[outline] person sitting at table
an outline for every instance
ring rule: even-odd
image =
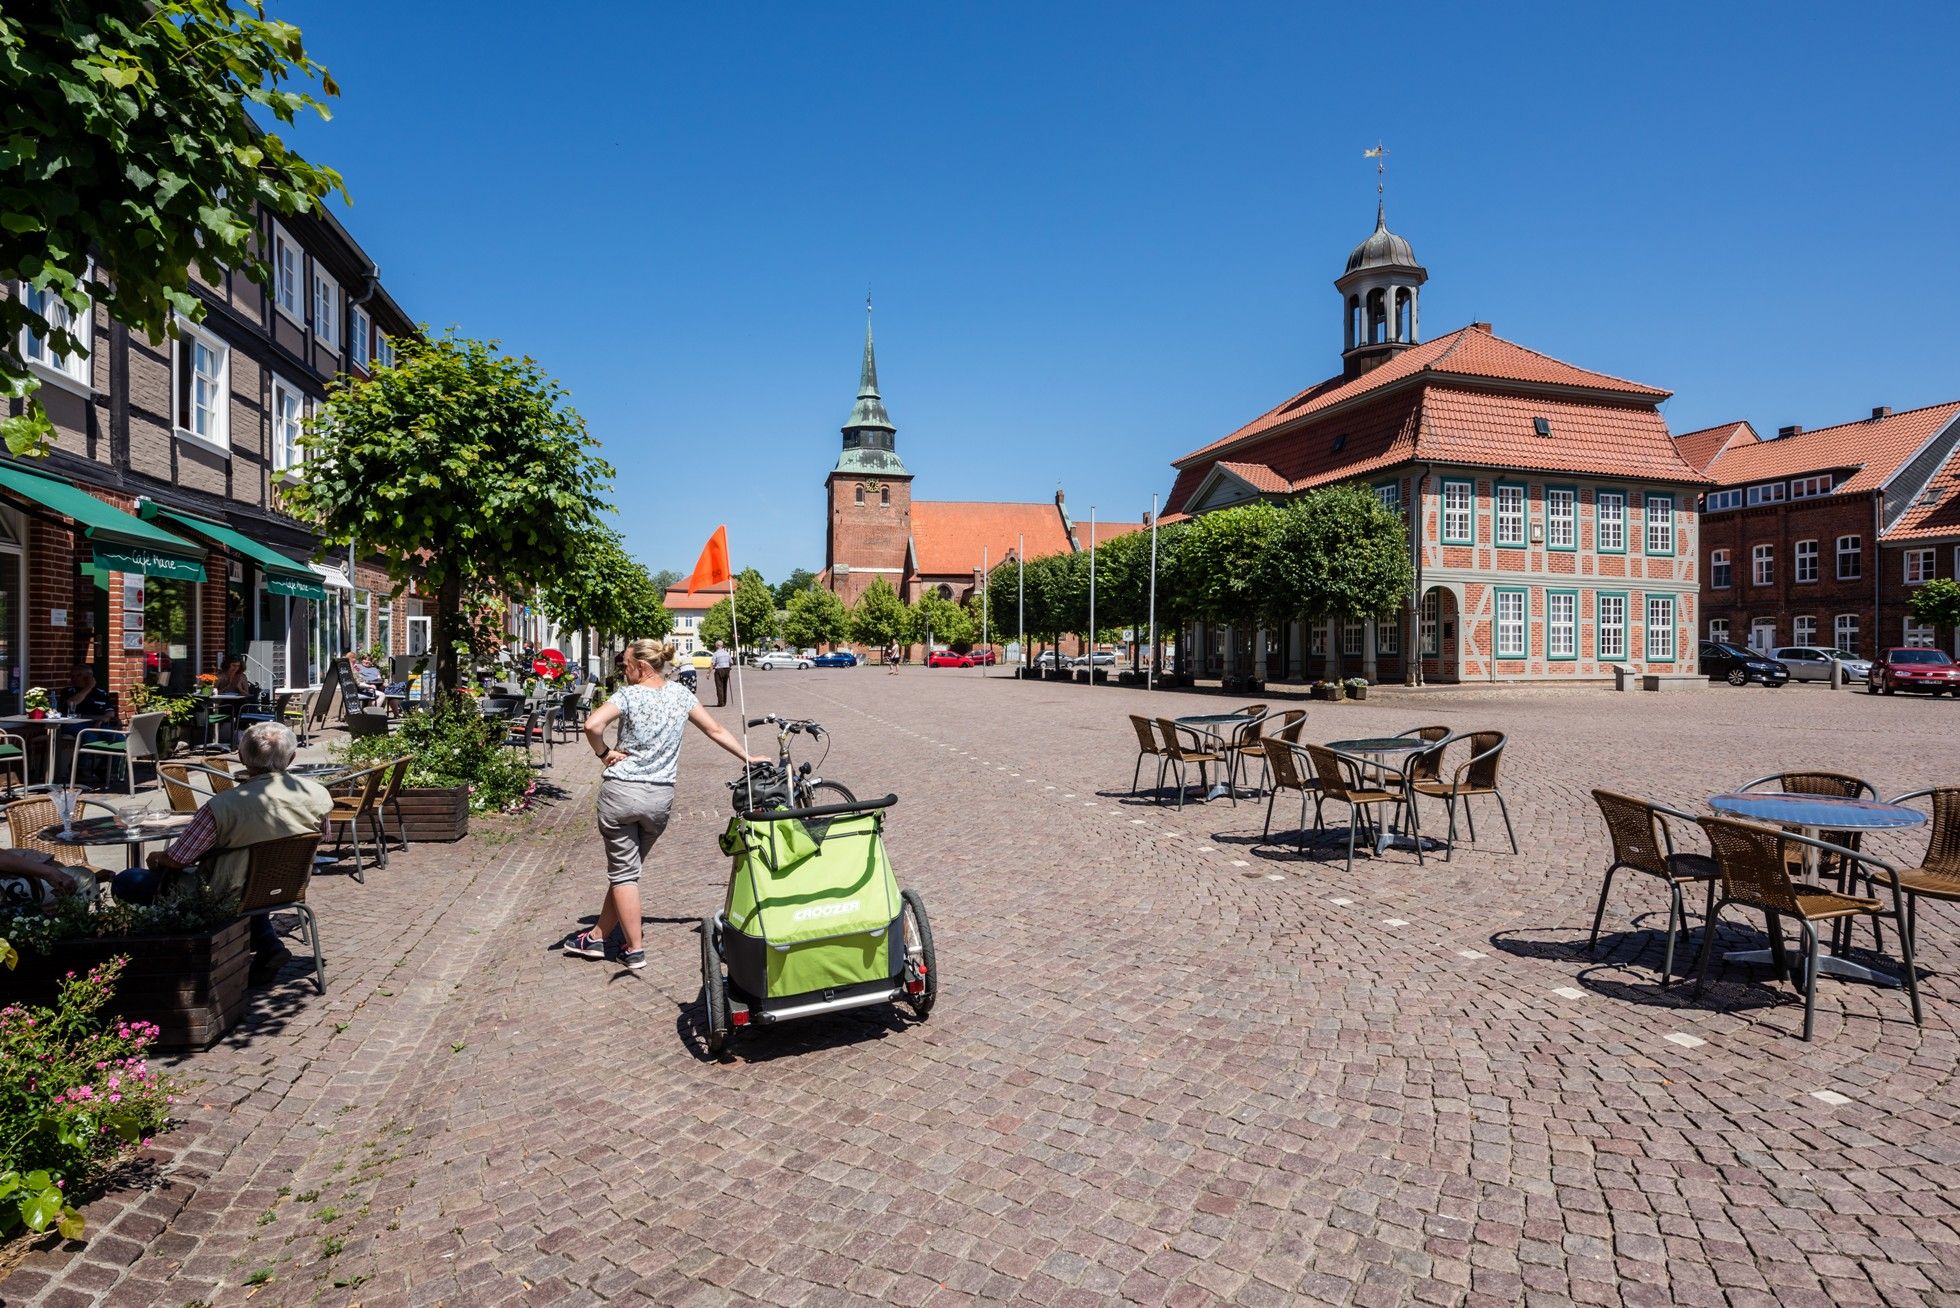
[[[112,895],[122,902],[150,903],[167,884],[183,884],[183,873],[195,866],[207,892],[218,898],[239,896],[249,864],[249,845],[321,831],[334,802],[329,792],[315,781],[289,772],[298,745],[292,730],[277,722],[258,722],[247,728],[238,739],[238,756],[246,771],[243,782],[210,798],[169,848],[149,856],[146,867],[118,873],[112,883]],[[291,956],[264,914],[250,919],[254,956],[250,979],[255,986],[270,982]]]
[[[259,691],[247,678],[245,658],[238,655],[229,655],[223,660],[215,687],[215,693],[244,695],[249,698],[255,698]]]
[[[59,741],[66,741],[72,749],[78,734],[87,728],[114,724],[114,699],[97,681],[93,667],[79,662],[71,669],[70,683],[59,690],[55,698],[56,711],[60,714],[86,720],[63,724],[59,729],[59,735],[49,743],[49,748],[57,749]],[[106,767],[106,763],[92,762],[92,766]],[[59,766],[58,751],[54,761]]]

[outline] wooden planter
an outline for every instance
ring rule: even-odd
[[[404,787],[399,794],[400,813],[406,838],[409,842],[453,842],[468,836],[470,811],[466,787],[451,787]],[[392,811],[384,815],[384,820],[392,836],[394,815]]]
[[[191,935],[76,940],[59,943],[50,956],[23,954],[10,979],[24,1003],[53,1003],[61,981],[70,970],[79,975],[119,954],[129,959],[107,1011],[126,1018],[149,1021],[161,1028],[156,1047],[161,1051],[206,1050],[237,1024],[245,1009],[252,956],[248,923],[242,919],[207,932]]]
[[[1345,697],[1345,689],[1338,685],[1330,687],[1316,687],[1313,692],[1314,699],[1332,702],[1342,702]]]
[[[1346,694],[1349,699],[1357,701],[1364,701],[1368,699],[1368,688],[1363,687],[1359,688],[1346,688]]]

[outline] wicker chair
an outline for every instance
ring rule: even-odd
[[[1319,783],[1315,777],[1302,769],[1300,746],[1277,735],[1263,737],[1262,745],[1266,758],[1268,785],[1268,804],[1262,842],[1270,839],[1272,818],[1277,794],[1283,790],[1297,791],[1301,797],[1301,813],[1297,848],[1300,853],[1305,853],[1306,805],[1310,794],[1315,800],[1314,825],[1316,830],[1323,829]]]
[[[1129,718],[1137,739],[1139,751],[1133,771],[1132,798],[1137,794],[1142,763],[1146,757],[1155,757],[1159,760],[1157,786],[1161,789],[1163,770],[1163,752],[1158,742],[1150,719],[1132,714]]]
[[[1452,738],[1444,744],[1467,739],[1472,756],[1456,766],[1447,781],[1440,779],[1442,750],[1436,751],[1439,779],[1410,782],[1412,794],[1444,799],[1449,817],[1446,860],[1452,859],[1456,837],[1457,802],[1461,801],[1470,840],[1474,844],[1476,837],[1470,801],[1474,796],[1489,795],[1497,800],[1514,855],[1519,852],[1507,805],[1499,787],[1499,770],[1507,736],[1497,731],[1481,731]]]
[[[1228,784],[1235,784],[1242,767],[1249,767],[1252,762],[1258,762],[1262,770],[1261,789],[1270,785],[1271,775],[1269,756],[1264,744],[1265,739],[1277,739],[1288,745],[1297,745],[1307,716],[1304,710],[1292,709],[1270,714],[1241,729],[1228,750],[1230,769]]]
[[[236,783],[230,772],[202,764],[184,761],[164,761],[156,767],[172,812],[193,813],[211,796],[233,788]],[[209,790],[201,795],[191,780],[195,776],[203,776]]]
[[[1665,881],[1669,890],[1669,913],[1661,982],[1663,989],[1672,983],[1676,941],[1686,935],[1684,887],[1706,882],[1707,892],[1704,910],[1704,932],[1710,930],[1720,872],[1714,859],[1702,854],[1676,852],[1666,818],[1692,823],[1697,819],[1675,809],[1597,788],[1591,793],[1602,813],[1613,845],[1613,859],[1606,869],[1588,946],[1596,947],[1614,874],[1624,868]]]
[[[388,853],[378,814],[377,802],[392,762],[368,768],[341,779],[333,784],[333,807],[326,819],[328,832],[342,826],[345,832],[336,842],[336,854],[352,839],[354,869],[353,878],[358,883],[364,883],[364,868],[359,825],[365,820],[375,834],[377,866],[387,867]]]
[[[1846,799],[1879,799],[1876,787],[1860,778],[1846,774],[1822,771],[1796,771],[1768,775],[1748,782],[1738,788],[1738,792],[1748,792],[1773,785],[1782,793]],[[1818,837],[1829,843],[1853,850],[1862,848],[1863,832],[1823,830]],[[1835,863],[1833,870],[1841,883],[1849,872],[1849,864]]]
[[[1172,769],[1177,782],[1178,810],[1182,809],[1185,797],[1187,766],[1195,764],[1199,770],[1201,787],[1208,789],[1208,767],[1213,764],[1223,764],[1227,761],[1223,755],[1210,748],[1196,732],[1167,718],[1158,718],[1157,723],[1161,745],[1160,778],[1164,767]],[[1180,733],[1192,741],[1188,748],[1182,741]]]
[[[1364,761],[1318,745],[1308,744],[1303,747],[1311,759],[1318,784],[1317,811],[1320,803],[1332,800],[1348,805],[1347,871],[1352,874],[1356,832],[1364,823],[1369,835],[1369,848],[1372,853],[1377,847],[1378,832],[1370,810],[1385,805],[1401,805],[1408,802],[1419,864],[1424,860],[1418,819],[1405,782],[1393,791],[1365,780]]]
[[[375,803],[376,814],[382,819],[380,829],[384,837],[383,845],[385,850],[385,816],[387,811],[392,810],[397,824],[397,840],[401,849],[408,849],[408,842],[405,832],[405,824],[400,801],[400,794],[405,784],[407,774],[414,760],[412,755],[404,755],[390,762],[385,780]]]
[[[1881,900],[1816,889],[1791,879],[1790,866],[1801,862],[1805,847],[1897,877],[1898,869],[1870,855],[1777,828],[1725,818],[1704,817],[1697,820],[1706,833],[1719,868],[1721,894],[1710,913],[1700,953],[1694,995],[1702,993],[1715,936],[1714,926],[1721,909],[1733,903],[1768,913],[1773,944],[1781,957],[1781,916],[1797,918],[1805,943],[1803,990],[1805,995],[1804,1040],[1813,1038],[1814,1005],[1821,941],[1819,924],[1892,915],[1900,930],[1903,976],[1915,1024],[1923,1023],[1910,935],[1904,918],[1903,895],[1895,888],[1889,909]]]
[[[98,888],[112,879],[116,871],[87,864],[78,864],[72,861],[81,856],[82,847],[62,844],[41,838],[39,833],[58,823],[54,801],[44,794],[8,802],[4,808],[11,847],[45,854],[67,866],[80,868],[94,874]],[[102,806],[78,801],[73,817],[79,821],[91,816],[91,810],[108,811]]]
[[[1441,751],[1426,750],[1410,756],[1403,765],[1404,774],[1412,781],[1441,782]],[[1449,727],[1437,725],[1428,725],[1397,733],[1397,738],[1416,737],[1431,745],[1449,741],[1453,734]]]
[[[1927,850],[1919,866],[1895,871],[1881,868],[1869,870],[1865,878],[1868,884],[1883,885],[1906,897],[1905,931],[1916,942],[1916,909],[1920,896],[1960,904],[1960,787],[1949,786],[1910,792],[1888,801],[1896,805],[1923,798],[1931,799],[1932,821]]]
[[[240,916],[266,916],[279,911],[292,911],[298,914],[304,941],[311,946],[314,968],[313,980],[318,993],[325,994],[324,963],[318,932],[317,916],[304,900],[321,836],[311,833],[247,845],[249,859],[240,901]]]

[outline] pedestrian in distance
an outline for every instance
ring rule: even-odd
[[[899,647],[895,639],[888,642],[883,652],[888,674],[895,675],[898,669]]]
[[[678,679],[668,679],[675,655],[674,644],[643,638],[630,642],[623,655],[625,684],[587,717],[584,730],[589,745],[605,765],[596,816],[606,852],[609,887],[595,927],[574,932],[563,941],[564,953],[602,960],[613,947],[624,969],[644,969],[639,881],[646,856],[667,825],[671,815],[683,730],[689,722],[736,758],[749,762],[768,761],[748,754],[739,739],[714,719]],[[607,745],[605,732],[618,723],[617,745]]]
[[[726,706],[729,680],[734,661],[734,655],[727,650],[722,642],[717,641],[711,659],[717,698],[716,707]]]

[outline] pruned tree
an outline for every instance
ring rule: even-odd
[[[783,635],[788,642],[799,648],[838,643],[845,638],[849,627],[849,615],[841,601],[835,594],[819,586],[812,585],[797,590],[789,596],[782,620]]]
[[[977,626],[960,603],[940,596],[936,591],[926,591],[912,606],[911,638],[918,641],[946,646],[961,654],[971,649],[977,637]]]
[[[1931,625],[1948,637],[1960,623],[1960,583],[1952,579],[1938,578],[1916,587],[1908,600],[1907,611],[1916,621]]]
[[[850,630],[852,638],[861,644],[882,647],[894,641],[904,639],[909,633],[910,612],[884,577],[877,577],[860,595],[850,611]]]

